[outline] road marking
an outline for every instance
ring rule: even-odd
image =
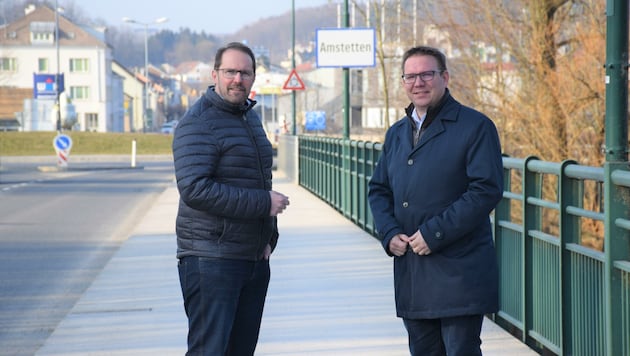
[[[27,186],[34,183],[44,182],[46,180],[41,179],[39,180],[37,180],[15,184],[10,185],[1,189],[4,192],[14,189],[15,189]]]

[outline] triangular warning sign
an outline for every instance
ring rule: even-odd
[[[306,89],[304,84],[298,75],[295,69],[293,69],[290,74],[288,78],[284,84],[283,87],[284,90],[302,90]]]

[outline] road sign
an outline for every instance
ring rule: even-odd
[[[72,141],[70,137],[64,134],[60,134],[55,137],[55,138],[53,142],[53,145],[56,150],[70,150],[72,146]]]
[[[72,139],[68,136],[64,134],[58,134],[53,141],[53,146],[56,152],[58,161],[57,159],[58,166],[62,167],[66,167],[68,162],[68,158],[72,145]]]
[[[304,84],[298,75],[295,69],[293,69],[290,74],[283,87],[284,90],[302,90],[306,89]]]
[[[316,57],[316,63],[318,68],[327,67],[342,67],[346,68],[355,67],[375,67],[376,41],[375,30],[372,28],[325,28],[316,30],[316,44],[317,48]]]
[[[306,120],[305,129],[308,131],[321,131],[326,129],[326,115],[325,111],[310,111],[305,114]]]
[[[64,92],[64,75],[65,74],[61,73],[57,75],[53,74],[33,74],[34,86],[34,98],[55,98],[57,94],[57,89],[60,93]]]

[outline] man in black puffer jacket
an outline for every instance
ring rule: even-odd
[[[288,197],[272,190],[272,149],[258,116],[252,109],[256,102],[248,99],[255,77],[255,58],[250,48],[240,43],[233,42],[218,50],[212,75],[214,83],[198,101],[192,105],[176,127],[173,143],[175,171],[180,198],[176,223],[178,267],[185,309],[189,324],[187,355],[254,355],[270,276],[269,257],[277,244],[278,234],[276,216],[284,210],[289,203]]]

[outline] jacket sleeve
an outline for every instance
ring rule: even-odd
[[[194,117],[189,119],[183,118],[175,132],[173,143],[173,151],[176,179],[180,197],[184,203],[193,209],[210,213],[219,216],[250,219],[255,218],[268,217],[270,212],[271,200],[268,190],[262,189],[246,188],[223,183],[214,178],[217,167],[221,160],[221,152],[220,143],[206,121]],[[199,115],[190,111],[187,115]]]
[[[389,141],[387,138],[384,144],[377,164],[368,184],[368,200],[375,224],[378,235],[384,249],[391,256],[393,256],[389,250],[389,244],[393,236],[402,232],[402,230],[394,215],[394,198],[392,189],[389,182],[387,167],[387,152],[386,145]]]
[[[460,239],[467,236],[480,226],[481,222],[488,221],[488,216],[503,196],[503,170],[501,148],[496,128],[490,119],[486,118],[480,124],[476,126],[476,130],[471,130],[467,137],[469,141],[465,155],[466,162],[465,173],[468,178],[468,185],[466,191],[461,195],[441,213],[429,219],[418,227],[428,245],[432,251],[438,251]]]

